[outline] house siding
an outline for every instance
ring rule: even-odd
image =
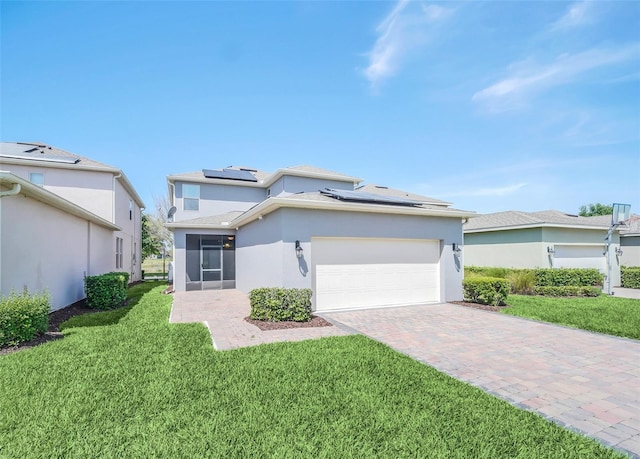
[[[621,264],[625,266],[640,266],[640,236],[628,236],[620,238],[620,245],[623,252],[621,259]]]
[[[464,235],[464,263],[468,266],[484,266],[517,268],[550,267],[549,262],[542,250],[542,228],[532,228],[507,231],[500,231],[481,233],[469,233]]]
[[[116,180],[115,189],[114,223],[122,229],[114,233],[113,240],[113,246],[115,252],[115,237],[123,238],[123,267],[117,271],[128,272],[130,276],[130,282],[134,282],[142,280],[141,271],[141,209],[135,201],[129,194],[119,180]],[[130,210],[130,202],[131,204],[131,213]]]
[[[175,189],[174,204],[177,210],[173,220],[177,222],[197,218],[222,214],[233,211],[245,211],[267,198],[265,188],[249,187],[238,185],[223,185],[202,183],[178,182],[175,183]],[[199,210],[192,210],[184,210],[182,187],[185,184],[196,184],[200,186]]]
[[[29,173],[34,172],[44,173],[44,184],[43,188],[56,194],[101,217],[106,220],[113,222],[114,218],[113,185],[114,175],[110,172],[93,171],[89,170],[46,167],[42,165],[18,165],[10,164],[2,167],[15,175],[29,181]]]
[[[8,295],[11,291],[22,292],[25,288],[32,292],[49,292],[52,310],[60,309],[84,298],[84,275],[103,274],[112,269],[113,265],[105,259],[103,249],[111,245],[112,231],[22,195],[0,198],[0,288],[2,295]],[[47,228],[47,237],[42,237],[42,228]]]

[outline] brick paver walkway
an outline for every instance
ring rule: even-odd
[[[243,319],[250,314],[250,307],[247,295],[237,290],[203,290],[205,291],[174,292],[174,299],[169,321],[173,323],[196,322],[202,322],[209,328],[214,346],[217,350],[227,350],[281,341],[298,341],[329,336],[338,336],[351,334],[337,326],[263,331]]]
[[[536,411],[555,422],[593,437],[608,445],[620,449],[640,458],[640,341],[622,339],[449,304],[408,307],[327,313],[322,316],[335,323],[340,323],[426,363],[456,378],[472,384],[524,408]]]

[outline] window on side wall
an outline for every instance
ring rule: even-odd
[[[122,269],[123,265],[123,239],[121,238],[116,238],[116,269]]]
[[[199,210],[200,185],[190,184],[182,184],[183,204],[183,210]]]
[[[44,174],[42,173],[30,173],[29,176],[29,181],[35,185],[39,186],[43,186],[44,184]]]

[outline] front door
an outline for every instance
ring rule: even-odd
[[[235,235],[212,235],[186,234],[186,290],[219,289],[235,288]]]
[[[203,245],[201,248],[202,289],[217,289],[222,288],[222,246],[211,246]]]

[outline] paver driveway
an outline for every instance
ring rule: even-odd
[[[640,341],[617,338],[450,304],[439,304],[396,308],[326,313],[321,315],[336,324],[342,324],[426,363],[456,378],[470,383],[526,409],[534,410],[558,423],[593,437],[606,444],[640,457]]]

